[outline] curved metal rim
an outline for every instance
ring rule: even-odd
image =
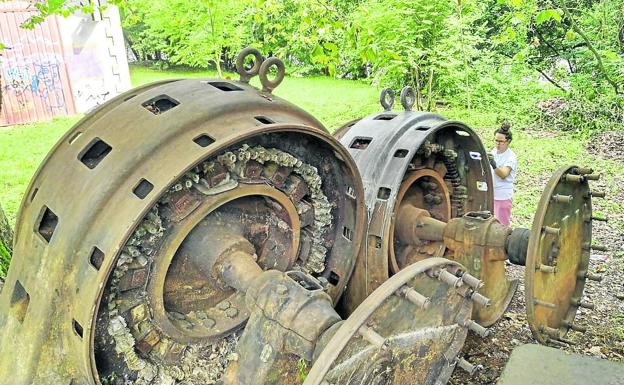
[[[401,287],[417,275],[423,273],[432,268],[442,265],[449,266],[456,266],[463,269],[462,264],[442,258],[430,258],[411,265],[402,270],[385,282],[357,308],[341,326],[332,338],[331,349],[325,348],[316,360],[302,385],[319,385],[333,364],[352,337],[360,327],[377,309],[385,300],[396,292]]]

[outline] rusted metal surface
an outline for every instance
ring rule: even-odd
[[[556,171],[547,184],[540,200],[531,230],[526,263],[525,286],[527,319],[534,337],[542,343],[565,341],[565,336],[570,329],[583,330],[573,324],[578,307],[593,307],[582,300],[583,290],[587,278],[600,279],[588,271],[590,250],[599,246],[592,244],[592,196],[603,196],[603,194],[591,191],[588,180],[595,179],[596,175],[591,174],[591,170],[572,166],[565,166]]]
[[[424,242],[419,245],[409,245],[398,242],[394,222],[402,203],[414,202],[416,207],[429,211],[432,218],[447,221],[468,212],[489,210],[493,207],[492,178],[487,158],[487,152],[474,132],[462,123],[449,121],[436,114],[410,111],[409,98],[404,96],[401,101],[406,110],[399,113],[390,111],[391,103],[387,92],[383,95],[385,111],[349,123],[337,131],[337,135],[357,163],[364,184],[369,226],[367,236],[357,261],[355,270],[342,304],[349,314],[371,293],[389,278],[390,274],[403,266],[423,258],[445,255],[444,245],[440,241]]]
[[[343,322],[328,330],[317,350],[321,350],[305,380],[303,385],[341,384],[445,384],[454,368],[469,327],[473,325],[470,320],[472,304],[468,294],[473,290],[458,277],[465,270],[458,263],[440,258],[429,258],[407,267],[382,284]],[[427,298],[429,302],[421,302],[405,293],[410,292]],[[442,279],[443,274],[456,278]]]
[[[473,316],[476,321],[485,326],[489,326],[498,320],[507,309],[518,286],[518,280],[508,281],[505,272],[505,261],[507,257],[505,249],[506,240],[511,232],[511,229],[501,224],[488,212],[468,213],[461,218],[451,219],[444,231],[445,244],[452,251],[453,259],[466,266],[469,272],[483,281],[485,285],[479,292],[491,299],[490,306],[477,305]]]
[[[228,361],[209,359],[213,351],[226,358],[236,345],[236,333],[215,341],[218,336],[245,322],[245,309],[235,304],[234,295],[188,264],[209,266],[220,245],[231,241],[231,236],[213,229],[224,226],[250,243],[264,268],[298,268],[328,282],[327,293],[334,301],[340,296],[351,274],[365,228],[362,185],[353,159],[324,129],[316,119],[279,98],[239,82],[208,79],[162,81],[130,91],[97,108],[71,129],[50,152],[30,183],[17,218],[15,252],[4,289],[0,295],[0,379],[10,375],[14,383],[45,384],[88,384],[133,382],[137,384],[200,383],[218,378]],[[215,250],[206,251],[197,245],[211,237]],[[245,242],[234,241],[236,251],[245,252]],[[219,319],[232,320],[218,332]],[[188,285],[181,282],[190,271]],[[213,310],[201,313],[202,306]],[[163,301],[152,309],[156,299]]]
[[[19,26],[39,12],[29,2],[15,1],[17,2],[0,3],[0,41],[7,46],[0,56],[0,85],[1,93],[0,126],[29,122],[64,115],[76,113],[69,77],[63,55],[63,46],[56,15],[29,31]]]
[[[303,363],[312,362],[314,352],[321,335],[341,320],[332,305],[331,298],[325,293],[322,285],[311,276],[298,271],[282,272],[272,270],[263,273],[255,278],[246,293],[246,302],[251,315],[237,346],[237,360],[231,362],[223,378],[224,385],[300,384],[303,367]]]

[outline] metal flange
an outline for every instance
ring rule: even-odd
[[[340,384],[445,384],[453,370],[469,329],[486,336],[487,330],[470,320],[472,305],[470,297],[474,290],[460,278],[465,269],[455,262],[440,258],[429,258],[406,267],[381,285],[344,321],[328,331],[331,336],[321,337],[327,343],[316,346],[320,352],[305,380],[303,385]]]
[[[572,166],[565,166],[556,171],[547,184],[540,200],[531,230],[526,261],[525,286],[527,319],[534,337],[541,343],[557,343],[563,340],[569,330],[582,330],[573,323],[578,307],[592,307],[588,303],[581,301],[586,278],[597,278],[588,272],[590,250],[598,247],[591,244],[592,232],[592,196],[605,196],[591,191],[588,181],[596,178],[589,169]]]

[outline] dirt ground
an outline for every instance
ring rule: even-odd
[[[597,357],[618,362],[624,362],[624,216],[621,210],[609,210],[609,202],[624,202],[624,176],[613,176],[609,181],[603,180],[591,183],[593,189],[605,191],[617,191],[615,195],[608,196],[605,200],[594,200],[594,207],[599,211],[609,213],[609,223],[594,221],[593,234],[593,243],[602,244],[608,248],[608,252],[592,252],[590,263],[590,271],[604,276],[602,282],[587,281],[584,293],[584,299],[595,304],[595,310],[580,309],[576,317],[576,323],[587,328],[587,332],[583,333],[571,331],[567,337],[573,344],[553,347],[560,348],[568,352]],[[508,311],[491,329],[491,335],[484,340],[475,335],[470,334],[463,350],[463,356],[472,363],[482,367],[475,375],[471,376],[461,370],[456,370],[449,383],[454,385],[473,384],[485,385],[496,384],[513,349],[522,344],[538,342],[533,338],[529,328],[525,311],[524,286],[524,266],[507,265],[507,271],[510,279],[520,279],[520,284]],[[624,133],[611,132],[598,135],[586,148],[589,153],[602,158],[618,160],[624,160]]]

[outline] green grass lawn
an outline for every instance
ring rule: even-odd
[[[537,137],[531,132],[516,131],[512,147],[519,158],[518,187],[514,210],[514,224],[530,226],[533,214],[541,192],[550,174],[564,164],[592,165],[602,170],[608,180],[616,176],[620,165],[614,161],[596,159],[585,152],[583,141],[566,134],[541,135]],[[10,221],[14,222],[21,198],[34,172],[51,147],[81,116],[72,116],[39,123],[0,128],[0,201]],[[379,89],[361,82],[320,77],[301,78],[289,77],[276,89],[275,94],[300,106],[322,121],[331,131],[349,121],[381,110],[378,101]],[[492,133],[497,123],[497,114],[487,111],[447,109],[439,112],[444,116],[465,122],[481,134],[488,149],[493,146]],[[160,71],[142,67],[131,66],[132,84],[136,86],[164,78],[215,77],[215,73],[208,71],[171,70]],[[610,208],[607,202],[604,210],[623,210],[620,204],[612,203]],[[230,74],[234,79],[238,76]]]

